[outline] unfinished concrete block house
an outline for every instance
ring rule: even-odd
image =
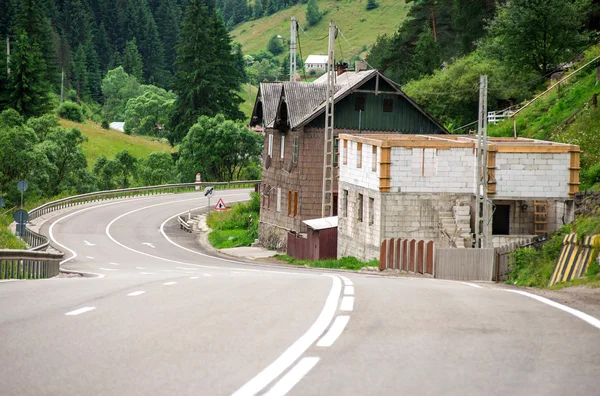
[[[351,256],[366,260],[379,257],[381,243],[385,239],[392,238],[432,240],[440,247],[471,247],[471,232],[475,224],[477,148],[477,139],[469,136],[435,135],[365,135],[357,136],[344,134],[339,137],[341,143],[339,188],[338,257]],[[487,184],[488,203],[492,215],[487,224],[491,229],[491,245],[496,247],[553,231],[574,219],[573,198],[579,187],[579,146],[527,139],[488,138]]]
[[[322,198],[326,87],[326,75],[311,83],[299,82],[261,83],[254,107],[251,125],[263,125],[265,136],[261,193],[262,199],[259,228],[259,241],[265,245],[283,249],[286,244],[288,232],[306,233],[306,226],[302,221],[321,217],[321,202]],[[403,92],[376,70],[345,71],[341,69],[336,78],[334,101],[335,121],[335,137],[340,133],[357,135],[364,134],[443,134],[448,132],[418,106]],[[334,146],[334,181],[338,174],[338,146],[336,138]],[[333,184],[334,204],[333,215],[337,215],[337,182]]]

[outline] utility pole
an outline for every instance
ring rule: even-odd
[[[334,53],[337,30],[335,23],[331,21],[329,27],[328,61],[327,68],[327,87],[325,116],[323,171],[322,210],[322,217],[333,216],[333,179],[334,117],[335,72],[334,64],[335,60]]]
[[[298,24],[294,16],[291,17],[290,38],[290,81],[296,81],[297,68],[296,59],[296,48],[297,28]]]
[[[489,215],[487,193],[487,181],[488,177],[487,166],[487,93],[487,75],[480,76],[480,87],[479,110],[477,149],[476,190],[476,224],[475,229],[476,239],[475,248],[484,248],[488,247],[489,231]]]

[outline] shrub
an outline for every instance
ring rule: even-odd
[[[104,129],[109,129],[110,127],[109,122],[107,120],[103,120],[101,126]]]
[[[59,116],[66,119],[76,122],[83,123],[84,119],[82,108],[78,104],[68,101],[66,101],[59,107],[58,112]]]
[[[379,5],[376,0],[368,0],[366,6],[366,10],[369,10],[376,9]]]

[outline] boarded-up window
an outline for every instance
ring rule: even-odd
[[[377,171],[377,146],[372,146],[372,171],[375,172]]]
[[[288,191],[288,195],[287,208],[288,216],[291,216],[292,212],[292,191]]]
[[[297,216],[298,212],[298,192],[294,192],[294,209],[293,214],[294,212],[294,217]]]
[[[348,141],[346,140],[344,140],[344,157],[343,164],[346,165],[347,165],[348,155]]]
[[[292,159],[293,163],[297,164],[298,163],[299,147],[299,138],[298,136],[294,136],[293,141],[293,152]]]
[[[383,112],[393,112],[393,99],[384,99],[383,102]]]
[[[357,168],[361,168],[362,166],[362,143],[357,143]]]
[[[339,155],[339,140],[340,139],[336,138],[334,140],[334,145],[333,162],[333,166],[336,167],[339,165],[338,157]]]
[[[363,111],[365,110],[365,106],[366,98],[364,97],[356,97],[355,100],[355,111]]]
[[[363,194],[358,194],[358,200],[357,204],[358,214],[358,221],[362,222],[363,220]]]
[[[369,205],[368,209],[369,213],[369,225],[373,225],[374,223],[374,198],[369,198]]]

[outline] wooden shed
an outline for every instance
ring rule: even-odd
[[[309,260],[313,261],[337,258],[337,234],[338,216],[308,220],[303,222],[307,227],[306,238],[303,234],[288,233],[287,254],[292,257],[299,260]]]

